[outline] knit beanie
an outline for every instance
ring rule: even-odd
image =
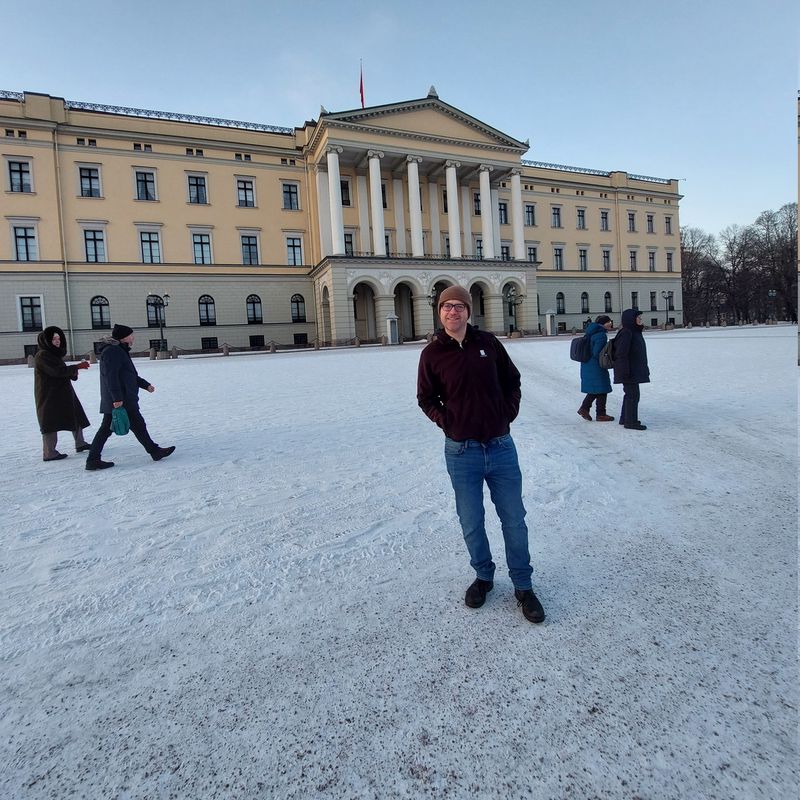
[[[595,322],[602,325],[612,321],[611,317],[607,315],[600,315],[596,318]]]
[[[452,302],[454,301],[464,303],[467,307],[468,314],[471,314],[472,299],[470,293],[461,286],[455,285],[447,288],[440,294],[437,307],[440,312],[442,304],[448,301]]]
[[[115,324],[112,330],[111,334],[112,338],[118,341],[123,339],[133,333],[133,329],[127,326],[120,324]]]

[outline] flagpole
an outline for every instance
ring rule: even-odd
[[[361,104],[362,109],[365,108],[364,90],[363,77],[363,61],[364,60],[360,59],[360,81],[359,88]]]

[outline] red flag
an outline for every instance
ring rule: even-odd
[[[365,108],[364,92],[363,75],[363,65],[360,68],[360,96],[362,109]]]

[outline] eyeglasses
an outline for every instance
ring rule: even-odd
[[[461,303],[451,303],[447,302],[442,304],[441,309],[447,312],[455,311],[459,313],[466,311],[466,305]]]

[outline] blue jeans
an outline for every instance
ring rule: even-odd
[[[483,485],[485,480],[502,526],[509,575],[515,588],[520,590],[531,589],[532,570],[528,546],[528,530],[524,519],[526,513],[522,500],[522,478],[515,446],[511,435],[505,435],[483,443],[476,440],[457,441],[445,438],[445,458],[455,495],[457,512],[472,565],[479,579],[493,582],[495,569],[485,528],[485,514],[483,500]]]

